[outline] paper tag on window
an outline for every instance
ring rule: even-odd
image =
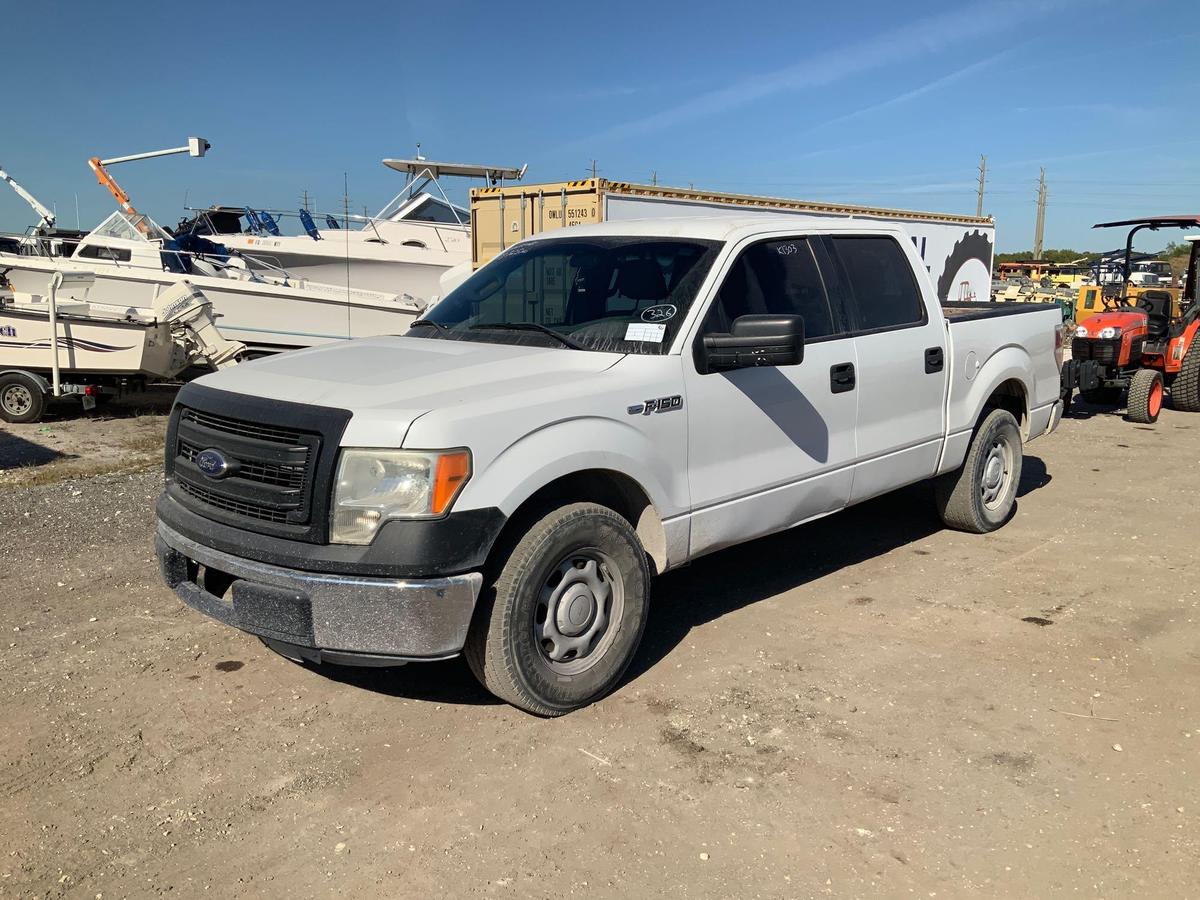
[[[626,326],[625,341],[640,341],[660,343],[664,340],[666,325],[662,323],[631,322]]]

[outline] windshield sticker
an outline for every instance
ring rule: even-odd
[[[627,324],[625,336],[625,341],[638,341],[660,343],[664,340],[666,325],[659,323],[646,323],[632,322]]]
[[[677,313],[677,307],[671,304],[659,304],[644,309],[641,313],[641,319],[646,322],[665,322],[673,318]]]

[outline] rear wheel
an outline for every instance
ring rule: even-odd
[[[1171,396],[1174,407],[1179,410],[1189,412],[1200,412],[1200,333],[1198,333],[1184,358],[1181,369],[1171,387]]]
[[[1130,384],[1127,408],[1128,417],[1131,421],[1144,424],[1153,424],[1157,419],[1162,407],[1164,388],[1161,372],[1151,369],[1139,369],[1134,375]]]
[[[481,599],[464,651],[472,671],[490,692],[525,711],[544,716],[559,716],[599,699],[615,687],[631,661],[643,634],[648,605],[650,574],[644,550],[630,523],[609,508],[589,503],[575,503],[553,510],[531,526],[501,563],[489,597]]]
[[[46,406],[46,396],[41,386],[30,376],[17,372],[10,372],[0,377],[0,418],[11,423],[31,423],[40,420]]]
[[[1013,512],[1023,459],[1021,436],[1016,419],[1007,410],[995,409],[987,413],[977,429],[962,467],[935,479],[935,498],[939,513],[945,524],[955,529],[980,534],[993,531],[1005,524]]]

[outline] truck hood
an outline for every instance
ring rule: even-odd
[[[208,388],[290,402],[346,409],[354,415],[343,442],[353,446],[355,431],[362,430],[378,437],[384,430],[391,446],[400,446],[411,422],[431,409],[467,402],[485,402],[490,398],[544,390],[548,384],[560,385],[607,370],[622,358],[622,354],[534,346],[402,337],[375,337],[333,343],[261,359],[204,376],[199,382]]]

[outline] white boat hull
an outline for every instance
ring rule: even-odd
[[[100,374],[129,375],[154,375],[171,370],[174,349],[169,323],[154,324],[98,321],[64,316],[58,322],[59,363],[63,370],[74,370]],[[45,313],[33,311],[25,312],[7,307],[0,309],[0,354],[4,367],[37,371],[51,371],[53,364],[50,321]]]
[[[409,295],[429,303],[439,294],[438,280],[447,269],[471,259],[469,233],[466,227],[407,221],[382,221],[362,230],[320,230],[321,240],[314,240],[307,236],[216,235],[213,239],[238,252],[253,269],[277,268],[318,281],[359,289]]]
[[[273,253],[268,257],[272,263],[294,275],[318,282],[336,285],[349,284],[352,288],[396,294],[408,294],[426,301],[431,301],[439,294],[439,278],[450,266],[444,262],[420,264],[387,260],[375,260],[359,258],[341,259],[289,251]],[[251,268],[257,269],[255,257],[247,253],[246,259]]]
[[[6,276],[18,298],[40,302],[48,289],[49,280],[55,271],[91,270],[97,275],[91,288],[63,290],[62,296],[78,301],[126,307],[152,307],[157,296],[184,278],[201,290],[211,302],[221,336],[256,348],[274,350],[293,349],[346,338],[403,333],[421,310],[400,298],[384,296],[373,292],[308,282],[304,287],[284,286],[269,282],[191,274],[186,276],[98,261],[69,258],[10,256],[0,254],[0,271],[8,269]]]

